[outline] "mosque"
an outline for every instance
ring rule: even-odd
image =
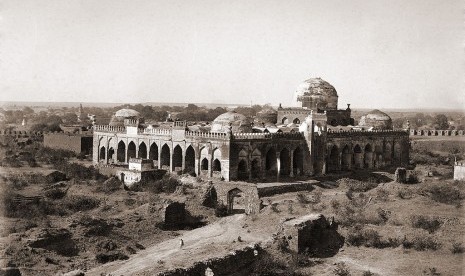
[[[207,126],[200,127],[191,125],[184,121],[175,121],[168,127],[148,125],[136,110],[122,109],[116,112],[108,125],[95,125],[93,135],[93,161],[95,165],[110,167],[127,166],[133,160],[142,160],[144,164],[153,164],[153,168],[166,170],[171,172],[194,173],[199,176],[222,179],[226,181],[242,180],[259,181],[326,174],[332,172],[369,169],[407,165],[409,158],[409,129],[393,130],[391,117],[378,110],[374,110],[361,117],[358,125],[354,125],[350,105],[343,109],[338,109],[338,93],[332,85],[320,78],[311,78],[299,85],[295,93],[295,107],[279,107],[275,110],[270,108],[260,111],[254,119],[232,111],[227,112],[219,116]]]

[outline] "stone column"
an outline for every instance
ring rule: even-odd
[[[209,154],[207,159],[209,160],[208,169],[208,177],[212,177],[212,175],[213,169],[212,171],[213,163],[213,156],[211,152],[210,154]]]
[[[280,159],[278,153],[276,153],[277,157],[276,168],[277,170],[276,174],[277,182],[279,182],[280,178],[280,167],[281,169]]]
[[[294,150],[291,150],[290,153],[290,177],[294,177],[294,170],[293,166],[294,168],[293,160],[294,154]]]
[[[162,143],[158,143],[157,147],[158,149],[158,165],[157,163],[158,169],[161,169],[161,150],[162,152],[160,145]]]
[[[185,159],[186,155],[185,151],[180,152],[182,153],[182,173],[184,173],[185,169]]]
[[[170,158],[169,171],[172,172],[174,171],[173,156],[174,151],[173,150],[171,146],[170,151]]]

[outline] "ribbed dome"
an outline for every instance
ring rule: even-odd
[[[252,132],[251,124],[247,117],[234,111],[229,111],[216,117],[212,123],[211,132],[229,132],[230,129],[233,132]]]
[[[306,80],[298,86],[294,96],[297,103],[304,107],[311,109],[337,109],[338,97],[336,89],[330,84],[326,81],[320,78],[311,78]]]
[[[383,112],[379,110],[375,109],[362,116],[359,123],[360,126],[365,126],[372,127],[375,129],[392,129],[392,120],[390,116]]]

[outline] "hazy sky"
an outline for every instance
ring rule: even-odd
[[[353,108],[423,108],[427,107],[465,108],[465,82],[463,2],[451,0],[375,0],[353,1],[305,0],[301,1],[215,0],[208,1],[100,0],[0,0],[0,101],[132,102],[153,102],[266,103],[290,105],[297,85],[309,77],[319,76],[334,85],[339,95],[339,107],[351,102]]]

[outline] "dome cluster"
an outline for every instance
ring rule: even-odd
[[[302,107],[315,110],[316,109],[321,109],[325,110],[332,109],[337,109],[338,97],[336,89],[330,84],[326,81],[320,78],[310,78],[305,81],[299,85],[296,91],[294,96],[297,104],[302,106]]]
[[[359,123],[359,126],[371,127],[374,129],[384,130],[388,130],[392,129],[392,120],[390,116],[389,116],[385,113],[379,110],[375,109],[362,116]]]

